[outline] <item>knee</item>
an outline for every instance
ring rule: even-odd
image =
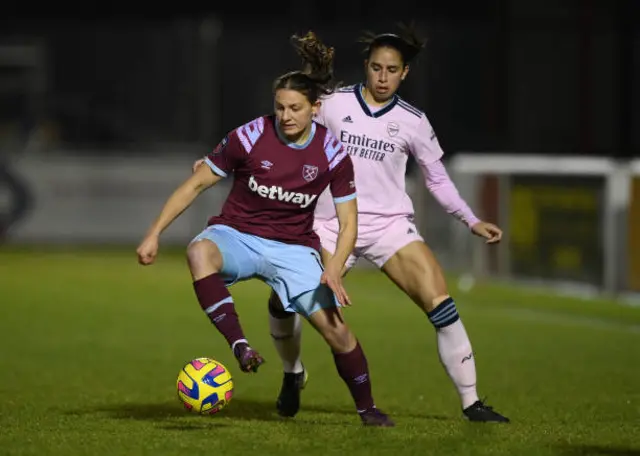
[[[412,293],[418,296],[412,296],[420,305],[424,311],[429,312],[436,308],[437,306],[449,297],[449,294],[444,274],[440,264],[436,261],[424,261],[415,264],[413,268],[415,278],[414,283],[416,287],[419,291]]]
[[[191,271],[194,278],[199,278],[219,272],[222,268],[223,261],[221,253],[216,244],[207,240],[202,240],[200,241],[192,242],[187,249],[187,260]]]
[[[449,293],[442,269],[438,263],[432,265],[424,264],[417,265],[413,270],[413,289],[406,290],[413,300],[418,302],[424,310],[429,311],[435,307],[441,302],[446,299]]]
[[[285,311],[282,303],[279,297],[276,293],[272,291],[268,302],[268,306],[269,314],[274,318],[280,320],[285,320],[291,318],[297,314]]]
[[[269,320],[270,331],[271,335],[274,340],[286,340],[298,337],[301,331],[301,323],[299,315],[295,313],[285,311],[283,306],[278,296],[275,292],[272,292],[269,301],[268,310],[271,318]]]

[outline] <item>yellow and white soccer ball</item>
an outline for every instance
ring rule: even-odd
[[[202,414],[214,414],[223,409],[231,400],[234,390],[234,386],[231,374],[224,365],[215,360],[208,358],[197,358],[187,363],[180,372],[177,379],[177,392],[180,400],[189,411]]]

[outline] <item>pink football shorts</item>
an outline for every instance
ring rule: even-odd
[[[404,216],[381,218],[374,224],[359,224],[359,232],[354,250],[348,259],[345,266],[350,269],[360,257],[364,258],[380,268],[397,252],[402,248],[415,241],[424,241],[410,217]],[[335,250],[339,228],[338,227],[337,219],[325,220],[316,219],[314,225],[314,231],[318,234],[323,248],[333,254]]]

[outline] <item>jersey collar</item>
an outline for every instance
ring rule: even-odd
[[[363,86],[362,82],[355,87],[354,93],[362,109],[367,116],[377,118],[382,116],[390,111],[394,108],[398,101],[398,96],[394,94],[390,101],[382,108],[374,113],[372,113],[369,107],[364,99],[362,95]]]
[[[310,144],[314,137],[316,132],[316,123],[312,122],[310,134],[306,141],[302,144],[293,143],[288,140],[280,130],[279,125],[278,127],[277,121],[274,116],[274,124],[276,132],[280,141],[289,147],[295,149],[304,149]]]

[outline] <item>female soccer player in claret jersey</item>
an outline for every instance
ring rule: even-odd
[[[282,303],[285,313],[303,315],[331,347],[338,372],[349,388],[363,424],[375,426],[392,426],[393,422],[375,406],[366,358],[356,338],[344,322],[337,306],[349,304],[349,299],[341,283],[342,270],[354,246],[357,235],[357,206],[352,161],[339,140],[326,128],[313,122],[313,117],[319,106],[319,97],[329,95],[335,87],[332,76],[333,48],[327,48],[311,32],[302,39],[294,39],[297,51],[306,63],[305,70],[288,73],[278,78],[274,86],[275,115],[260,117],[232,131],[206,158],[206,166],[201,166],[172,194],[137,250],[139,262],[144,265],[152,264],[157,256],[160,235],[201,193],[233,172],[233,186],[220,214],[211,218],[206,229],[188,245],[188,262],[196,295],[202,309],[226,339],[244,372],[256,371],[264,360],[248,343],[227,287],[239,281],[257,277],[269,285]],[[313,230],[314,213],[318,196],[329,188],[340,230],[332,258],[322,264],[319,239]]]
[[[441,267],[414,225],[414,208],[405,188],[405,175],[408,156],[412,154],[422,170],[427,188],[444,209],[469,227],[471,232],[486,239],[488,245],[500,242],[502,231],[493,224],[479,220],[459,194],[449,177],[441,160],[443,153],[433,129],[425,114],[396,95],[401,82],[408,76],[410,63],[423,47],[424,42],[419,38],[412,27],[401,27],[401,33],[369,34],[364,40],[366,57],[365,62],[366,83],[342,88],[323,99],[317,117],[318,121],[337,134],[353,161],[358,195],[358,236],[354,251],[346,263],[346,269],[352,267],[358,257],[363,257],[377,266],[418,305],[435,328],[439,358],[459,394],[464,418],[476,422],[509,422],[507,418],[498,413],[479,399],[476,388],[476,369],[471,344],[453,299],[448,292]],[[300,359],[300,341],[301,327],[297,318],[283,312],[277,294],[272,293],[270,300],[270,323],[274,342],[282,359],[285,373],[277,405],[280,414],[293,417],[299,409],[300,390],[306,382],[307,374]],[[314,229],[321,239],[323,259],[328,265],[338,250],[339,220],[328,193],[319,197],[315,215]]]

